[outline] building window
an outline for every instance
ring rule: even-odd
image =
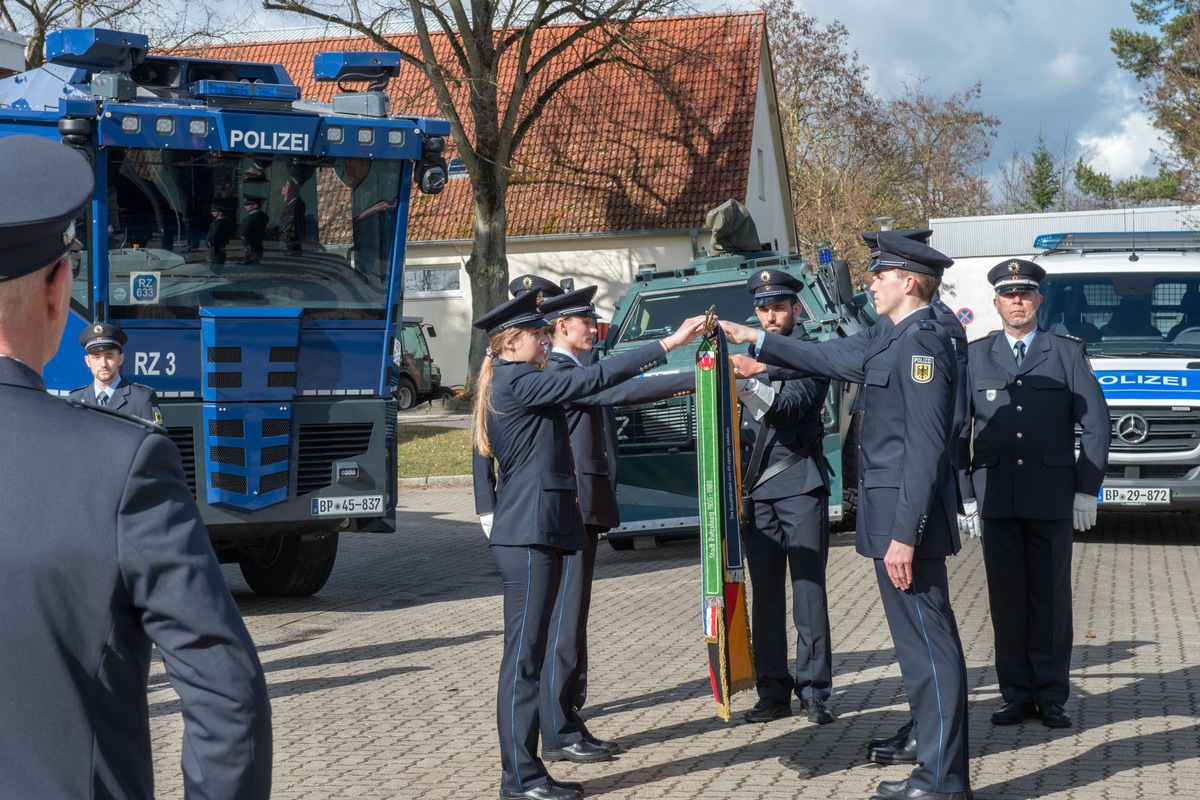
[[[766,200],[765,191],[765,175],[764,154],[762,148],[757,148],[756,154],[757,156],[757,178],[759,193],[759,200]]]
[[[404,288],[405,294],[411,297],[436,297],[461,295],[460,268],[456,265],[424,265],[415,267],[406,265]]]

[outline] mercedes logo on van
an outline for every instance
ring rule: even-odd
[[[1135,413],[1131,413],[1123,416],[1117,421],[1116,431],[1117,437],[1126,444],[1135,445],[1145,442],[1149,435],[1149,424],[1145,417]]]

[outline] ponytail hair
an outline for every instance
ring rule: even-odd
[[[487,427],[488,414],[495,412],[491,401],[494,366],[494,361],[503,351],[505,345],[518,337],[525,330],[521,328],[510,328],[501,331],[490,337],[487,352],[475,380],[473,413],[474,425],[474,445],[477,453],[490,458],[493,454]]]

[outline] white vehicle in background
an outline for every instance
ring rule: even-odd
[[[1200,233],[1191,231],[1147,233],[1067,233],[1038,236],[1035,260],[1048,271],[1040,289],[1044,299],[1038,316],[1041,326],[1053,332],[1066,333],[1083,340],[1109,406],[1113,430],[1109,465],[1099,498],[1101,507],[1185,510],[1200,510]]]

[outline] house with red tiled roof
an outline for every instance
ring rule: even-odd
[[[764,15],[753,13],[649,19],[638,23],[629,39],[638,49],[639,69],[625,64],[603,65],[568,84],[549,101],[517,154],[507,200],[509,274],[532,272],[556,280],[571,277],[577,286],[600,284],[597,305],[602,317],[631,282],[639,264],[654,263],[662,267],[685,265],[707,241],[706,212],[731,197],[745,202],[754,217],[761,239],[785,251],[796,251],[797,245]],[[471,311],[470,287],[464,267],[472,249],[472,199],[469,179],[453,172],[444,192],[435,196],[413,195],[404,312],[434,322],[438,335],[429,344],[448,386],[465,380]],[[308,98],[329,101],[335,86],[312,81],[312,57],[319,52],[378,50],[366,37],[288,37],[285,31],[266,41],[210,46],[188,53],[206,58],[281,62]],[[433,93],[424,73],[409,66],[387,86],[393,113],[439,116]],[[418,50],[413,33],[387,36],[399,49]],[[542,32],[545,47],[566,29],[552,26]],[[512,77],[512,65],[501,65],[501,82]]]

